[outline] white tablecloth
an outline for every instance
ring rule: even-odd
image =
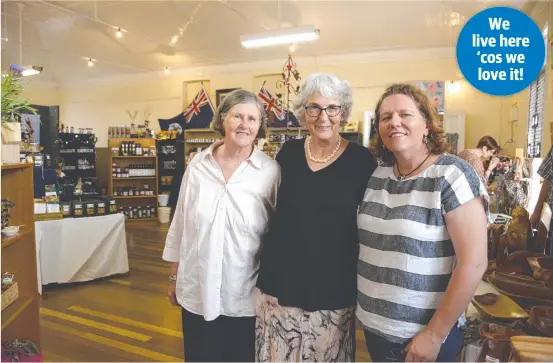
[[[129,271],[128,256],[127,252],[124,214],[113,214],[104,216],[77,218],[68,218],[59,220],[35,222],[35,228],[37,252],[39,263],[37,267],[38,273],[39,291],[42,285],[53,283],[66,283],[86,281]]]

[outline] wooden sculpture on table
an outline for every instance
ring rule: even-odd
[[[527,250],[528,240],[528,233],[530,226],[529,213],[523,207],[519,206],[513,210],[512,219],[505,232],[501,235],[497,251],[497,265],[501,266],[507,256],[516,251]]]
[[[510,274],[522,274],[531,275],[531,270],[526,258],[530,257],[541,256],[542,254],[536,252],[529,248],[530,228],[529,215],[525,208],[518,206],[513,211],[513,218],[506,228],[502,225],[493,225],[488,228],[491,234],[490,239],[488,256],[490,260],[488,269],[485,276],[487,276],[494,271]]]

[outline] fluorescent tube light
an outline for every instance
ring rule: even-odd
[[[312,26],[300,26],[302,27],[286,28],[282,28],[255,34],[243,35],[240,38],[242,46],[246,48],[253,48],[286,44],[286,45],[295,44],[316,40],[319,36],[320,31]]]

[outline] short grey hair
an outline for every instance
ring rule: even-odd
[[[257,138],[264,138],[266,134],[266,126],[267,118],[264,105],[260,98],[253,92],[241,89],[233,91],[227,95],[218,107],[213,118],[213,129],[220,132],[221,136],[225,136],[223,122],[226,115],[235,105],[244,104],[255,104],[259,110],[261,126],[258,132]]]
[[[302,125],[305,125],[305,108],[309,98],[314,92],[318,91],[322,96],[338,99],[342,108],[342,122],[347,122],[352,112],[353,100],[351,88],[349,82],[340,79],[335,75],[327,73],[316,73],[308,76],[302,86],[299,96],[293,104],[293,112]]]

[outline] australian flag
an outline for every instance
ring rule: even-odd
[[[286,110],[280,105],[278,103],[278,99],[270,94],[269,90],[268,92],[263,85],[258,94],[264,105],[265,110],[267,114],[268,120],[267,127],[300,127],[299,123],[295,116],[290,111]]]
[[[211,122],[214,116],[214,109],[207,93],[203,87],[184,112],[171,119],[159,119],[160,130],[168,131],[177,130],[179,133],[176,139],[183,140],[184,138],[184,130],[188,129],[203,128],[209,128]]]
[[[258,94],[264,105],[265,110],[269,118],[272,114],[279,119],[283,119],[284,111],[282,107],[278,103],[278,99],[270,94],[271,93],[266,90],[263,85]]]

